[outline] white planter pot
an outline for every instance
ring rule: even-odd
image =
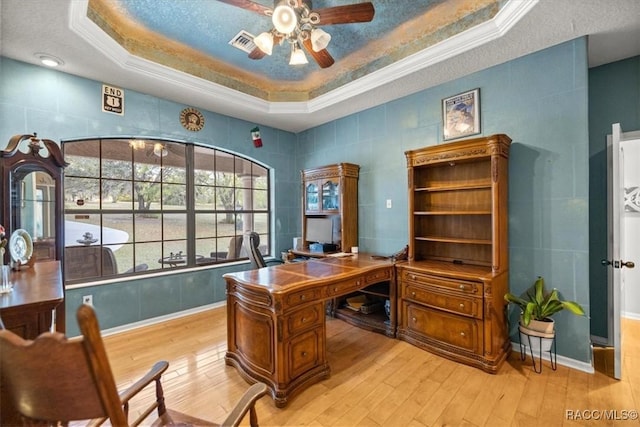
[[[553,322],[539,322],[543,325],[534,325],[534,327],[539,327],[546,330],[552,329],[550,333],[544,332],[530,328],[534,321],[532,320],[528,327],[520,323],[519,327],[521,344],[531,348],[534,355],[540,354],[540,351],[545,352],[551,351],[555,335],[555,330],[554,332],[552,323],[552,327],[547,329],[545,324],[551,323]]]
[[[539,332],[545,334],[553,334],[555,330],[555,323],[553,319],[549,318],[543,320],[539,320],[531,319],[529,325],[525,326],[523,322],[521,316],[520,322],[520,326],[528,330]]]

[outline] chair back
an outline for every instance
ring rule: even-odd
[[[240,256],[243,244],[243,236],[241,235],[239,236],[235,236],[230,239],[228,251],[226,257],[228,259],[236,259],[240,258]]]
[[[24,419],[36,422],[61,423],[65,424],[70,421],[98,418],[110,418],[112,425],[127,426],[127,418],[122,405],[101,337],[98,322],[91,306],[83,305],[78,311],[78,321],[82,335],[80,338],[68,339],[61,333],[44,332],[34,340],[25,340],[8,330],[0,330],[0,377],[4,395],[9,396],[15,408]]]
[[[111,248],[104,246],[71,246],[65,248],[65,275],[67,279],[71,280],[114,275],[118,272],[115,256]]]
[[[247,251],[251,262],[251,266],[253,269],[262,268],[267,266],[265,261],[259,249],[260,239],[259,235],[256,231],[246,232],[244,241],[248,243]]]

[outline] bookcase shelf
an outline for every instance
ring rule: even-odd
[[[409,258],[407,262],[397,264],[398,297],[397,332],[398,338],[451,359],[495,373],[506,358],[510,350],[503,295],[508,291],[507,189],[508,157],[511,140],[506,135],[500,134],[437,145],[406,152],[408,172],[409,226]]]

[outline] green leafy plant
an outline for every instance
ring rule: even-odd
[[[577,302],[571,301],[560,301],[557,289],[554,289],[550,292],[545,292],[544,285],[544,279],[539,276],[533,286],[526,293],[527,299],[523,298],[510,293],[505,294],[504,298],[508,302],[519,306],[522,312],[522,322],[527,327],[532,319],[541,321],[550,317],[561,310],[566,309],[570,312],[576,315],[585,315],[583,308]]]

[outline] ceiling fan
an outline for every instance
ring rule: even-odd
[[[260,34],[254,38],[254,42],[257,47],[248,55],[250,59],[260,59],[267,55],[271,55],[273,45],[288,42],[291,46],[291,54],[290,65],[298,65],[307,63],[303,48],[311,55],[321,68],[327,68],[334,64],[334,59],[326,48],[332,37],[318,26],[326,25],[367,22],[372,22],[375,12],[372,2],[366,2],[348,5],[312,9],[311,0],[274,0],[274,7],[270,8],[250,0],[217,0],[219,1],[263,15],[270,16],[275,27],[271,30]]]

